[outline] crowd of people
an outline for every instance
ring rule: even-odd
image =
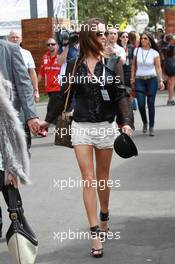
[[[106,185],[105,189],[94,188],[90,182],[103,180],[108,183],[113,146],[116,135],[116,128],[119,127],[122,132],[132,137],[134,129],[133,100],[136,96],[142,123],[142,132],[147,133],[149,127],[149,136],[155,136],[155,100],[158,89],[163,90],[166,84],[168,92],[167,106],[175,105],[174,96],[175,72],[172,76],[166,67],[169,58],[175,58],[175,49],[173,45],[173,36],[169,34],[164,36],[160,35],[157,43],[149,32],[144,32],[140,35],[135,32],[120,32],[115,28],[106,29],[104,22],[98,18],[91,18],[84,22],[88,27],[81,27],[79,34],[79,40],[70,58],[69,44],[66,40],[61,48],[53,36],[46,40],[48,50],[43,56],[39,73],[37,78],[35,64],[30,52],[21,47],[22,40],[19,33],[11,31],[7,40],[0,40],[0,55],[3,60],[0,66],[0,91],[0,99],[5,107],[0,106],[0,134],[1,138],[0,151],[0,187],[6,200],[6,190],[9,184],[18,187],[18,177],[24,183],[29,182],[28,169],[28,159],[30,155],[31,138],[30,131],[35,135],[47,136],[48,128],[51,123],[55,124],[58,117],[63,111],[67,93],[70,88],[70,95],[69,106],[73,104],[72,128],[77,131],[71,138],[75,154],[83,180],[87,183],[83,188],[83,199],[92,238],[91,255],[96,258],[103,257],[103,248],[100,235],[108,235],[109,225],[109,208],[110,188]],[[39,101],[38,83],[45,78],[45,88],[49,98],[46,116],[44,121],[39,120],[34,103]],[[10,113],[14,108],[18,113],[27,137],[26,143],[20,124],[17,120],[16,111],[14,116]],[[9,131],[6,120],[11,116],[14,129]],[[72,67],[74,70],[73,75],[77,77],[70,87],[69,77],[72,73]],[[102,138],[99,131],[102,127],[106,131],[114,131],[109,136],[106,132]],[[100,208],[100,219],[98,219],[97,204],[98,200]],[[0,235],[2,234],[2,221],[0,220]],[[66,77],[66,82],[61,83],[62,77]],[[146,102],[148,107],[148,118],[147,116]],[[1,133],[2,128],[7,133]],[[94,161],[94,155],[96,162],[96,171]],[[3,217],[0,209],[0,219]],[[16,160],[20,166],[20,171],[17,165]],[[92,132],[96,129],[96,135]],[[78,132],[84,130],[84,134]],[[22,155],[18,152],[22,149]],[[16,137],[16,144],[13,143]]]

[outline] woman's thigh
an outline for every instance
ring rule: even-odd
[[[97,180],[104,179],[108,179],[109,175],[109,171],[111,162],[113,149],[110,148],[106,149],[97,149],[96,147],[95,151],[96,159],[96,170]]]
[[[139,108],[140,107],[145,105],[146,92],[146,89],[145,80],[137,79],[136,80],[136,91]]]
[[[168,80],[169,84],[169,88],[174,88],[175,84],[175,76],[171,76],[173,77],[169,77]]]
[[[153,78],[147,81],[147,94],[148,106],[154,105],[155,101],[156,94],[158,89],[158,80],[157,78]]]
[[[82,174],[82,178],[85,180],[86,179],[94,179],[95,177],[94,171],[93,156],[93,146],[84,144],[85,145],[81,144],[83,145],[75,145],[74,148],[75,153],[78,163],[80,170]]]
[[[147,81],[147,95],[149,96],[153,96],[153,98],[156,94],[158,89],[158,81],[157,77],[153,78],[152,78],[148,80]]]

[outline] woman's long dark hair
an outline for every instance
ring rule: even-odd
[[[80,35],[79,33],[80,49],[80,58],[82,58],[87,57],[90,53],[94,55],[96,57],[103,55],[104,51],[104,48],[102,44],[98,42],[98,40],[96,34],[97,31],[95,29],[98,25],[100,23],[104,24],[104,22],[99,18],[89,18],[91,19],[87,19],[81,26]]]
[[[118,37],[117,44],[121,46],[122,47],[120,36],[121,38],[123,34],[127,34],[128,36],[128,40],[127,45],[131,44],[129,42],[129,36],[128,32],[124,31],[118,33]]]
[[[141,43],[141,39],[143,35],[146,35],[149,39],[151,44],[151,48],[159,52],[160,52],[158,46],[155,41],[153,37],[150,32],[145,31],[145,33],[144,31],[141,35],[139,47],[142,47]]]

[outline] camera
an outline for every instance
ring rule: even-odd
[[[70,32],[66,29],[59,29],[59,30],[55,32],[56,38],[56,40],[59,46],[65,46],[70,45],[68,46],[73,46],[79,42],[79,33],[75,31],[71,32]]]

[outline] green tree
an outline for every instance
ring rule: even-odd
[[[149,26],[156,26],[157,23],[160,23],[160,19],[164,18],[163,17],[163,13],[159,11],[161,11],[162,7],[160,6],[156,6],[157,1],[155,0],[101,0],[78,0],[78,6],[79,22],[83,22],[86,18],[91,17],[98,17],[102,18],[105,22],[107,24],[112,23],[113,25],[117,24],[121,24],[122,22],[127,20],[129,24],[130,17],[131,18],[136,15],[139,11],[145,11],[148,13],[150,20]]]
[[[161,13],[162,7],[155,7],[153,8],[149,8],[147,12],[149,16],[149,26],[152,27],[154,26],[156,32],[157,24],[159,23],[160,25],[160,21],[164,18],[164,15],[162,11]]]
[[[136,14],[140,10],[145,10],[146,6],[145,5],[145,1],[143,0],[125,0],[127,1],[119,0],[106,0],[108,1],[102,0],[95,0],[91,1],[85,0],[78,0],[78,8],[79,20],[80,22],[84,21],[87,17],[98,17],[102,18],[105,22],[106,24],[108,23],[117,24],[115,23],[120,23],[125,20],[127,19],[128,20]]]

